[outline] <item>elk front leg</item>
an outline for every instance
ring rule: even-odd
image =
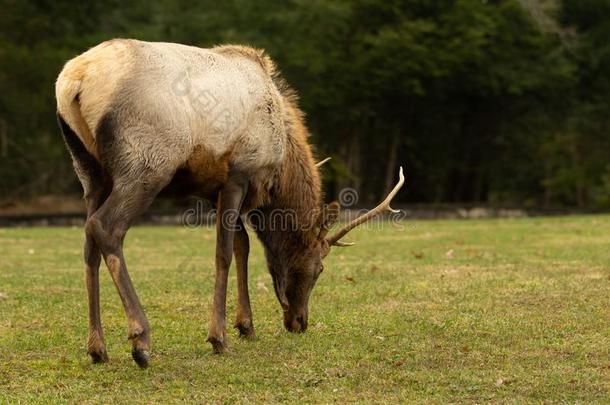
[[[237,272],[237,286],[238,290],[237,299],[237,309],[236,320],[234,326],[239,330],[240,336],[251,339],[255,337],[255,334],[248,290],[248,270],[247,266],[249,251],[249,239],[247,231],[240,217],[237,223],[238,228],[236,231],[234,241],[234,250]]]
[[[215,260],[216,273],[212,315],[209,330],[207,341],[211,343],[215,353],[222,353],[228,350],[226,334],[226,300],[228,273],[231,262],[233,251],[235,230],[242,202],[247,190],[247,182],[231,179],[221,189],[218,200],[216,253]]]

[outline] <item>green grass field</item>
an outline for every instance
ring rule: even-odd
[[[306,333],[294,335],[283,330],[281,314],[258,242],[254,242],[250,260],[250,286],[257,340],[240,341],[235,330],[229,330],[231,354],[214,356],[206,340],[213,284],[214,233],[212,228],[138,227],[131,230],[126,241],[126,255],[131,275],[152,325],[152,366],[141,371],[132,360],[121,303],[104,266],[102,274],[102,314],[110,363],[92,366],[85,352],[87,314],[81,249],[83,230],[75,228],[0,229],[0,302],[0,402],[166,402],[184,400],[199,402],[388,402],[405,401],[428,402],[610,402],[610,215],[535,219],[406,222],[402,230],[390,228],[353,231],[350,237],[358,246],[331,251],[310,302],[310,327]],[[232,325],[235,306],[235,273],[232,269],[229,290],[229,321]]]

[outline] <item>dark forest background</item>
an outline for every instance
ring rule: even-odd
[[[54,82],[65,61],[102,41],[116,37],[175,42],[205,47],[222,43],[243,43],[266,49],[277,62],[290,84],[298,90],[319,157],[334,157],[324,172],[329,199],[344,185],[359,189],[362,204],[377,200],[394,183],[398,166],[404,164],[408,183],[399,198],[400,202],[516,205],[526,207],[574,207],[589,209],[610,208],[610,0],[559,0],[555,1],[515,0],[257,0],[198,1],[158,0],[68,2],[64,1],[0,0],[0,204],[47,194],[79,195],[80,191],[55,121]]]

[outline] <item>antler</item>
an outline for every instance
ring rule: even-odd
[[[330,160],[331,160],[331,157],[328,157],[319,162],[315,164],[315,167],[319,167],[323,165]]]
[[[340,239],[346,235],[351,230],[361,224],[366,222],[386,210],[397,214],[400,210],[395,210],[390,207],[390,203],[401,188],[404,183],[403,167],[400,167],[399,174],[399,181],[383,202],[373,209],[348,223],[333,235],[327,239],[329,245],[339,246],[341,247],[354,245],[351,243],[341,242]]]

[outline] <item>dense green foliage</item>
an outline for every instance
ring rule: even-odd
[[[305,334],[290,334],[283,329],[281,308],[276,298],[260,244],[253,242],[249,276],[257,340],[239,340],[235,329],[228,330],[231,354],[215,356],[205,341],[210,314],[214,279],[214,228],[136,227],[127,235],[125,252],[135,284],[152,326],[152,362],[148,370],[140,370],[131,359],[123,307],[106,269],[101,272],[101,312],[110,363],[92,366],[86,353],[87,309],[82,260],[82,230],[71,228],[0,228],[0,291],[6,298],[0,298],[0,404],[52,403],[307,403],[443,404],[452,403],[607,403],[610,396],[610,309],[608,305],[610,215],[561,218],[414,222],[402,229],[355,229],[349,238],[358,242],[358,249],[331,251],[310,301],[310,326]],[[236,304],[236,275],[230,272],[228,322],[233,322]]]
[[[360,189],[362,203],[375,199],[393,182],[397,166],[405,165],[410,184],[398,199],[405,202],[480,202],[542,206],[559,205],[590,207],[610,206],[609,122],[610,78],[610,0],[572,0],[531,2],[524,0],[336,0],[187,1],[181,0],[68,2],[41,0],[0,0],[0,149],[0,199],[18,198],[31,193],[78,192],[54,117],[53,81],[65,60],[104,40],[118,36],[167,41],[203,46],[228,42],[249,44],[267,49],[299,94],[320,156],[333,155],[331,170],[326,171],[330,196],[346,184]]]

